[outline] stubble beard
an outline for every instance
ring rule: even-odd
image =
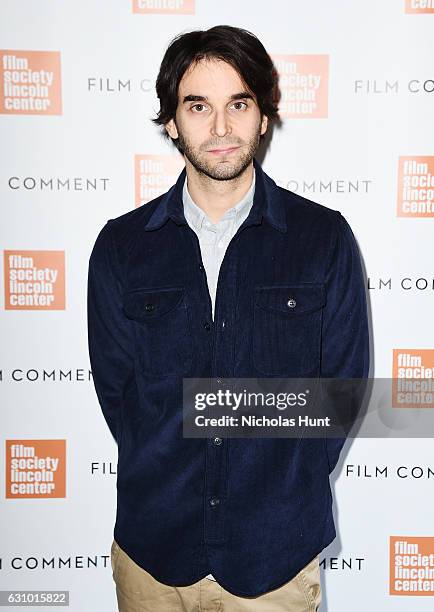
[[[250,164],[259,146],[261,131],[260,123],[254,135],[247,143],[238,139],[237,141],[228,143],[208,142],[203,145],[198,149],[194,149],[178,128],[178,146],[181,148],[182,152],[199,174],[204,175],[212,179],[222,181],[231,180],[236,178],[242,174]],[[206,150],[212,147],[233,146],[243,146],[244,152],[234,160],[229,160],[221,161],[213,164],[206,159],[207,155]]]

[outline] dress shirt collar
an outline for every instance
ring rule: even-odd
[[[184,213],[187,220],[194,226],[196,230],[200,230],[205,221],[211,221],[205,211],[196,204],[189,193],[187,185],[187,176],[184,182],[182,198],[183,196]],[[224,215],[221,217],[220,221],[232,220],[233,219],[236,225],[238,220],[243,217],[246,217],[253,203],[255,188],[255,170],[253,167],[253,177],[251,185],[248,191],[245,195],[236,205],[225,211]]]

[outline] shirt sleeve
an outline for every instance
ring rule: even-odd
[[[369,369],[369,332],[365,286],[360,255],[354,235],[346,219],[338,212],[338,229],[336,242],[328,272],[327,285],[327,301],[324,312],[322,343],[321,378],[363,379],[368,377]],[[333,470],[338,461],[341,450],[345,442],[345,438],[326,438],[325,442],[329,461],[329,473]]]
[[[88,347],[94,385],[103,415],[114,438],[119,443],[122,407],[126,389],[130,383],[134,383],[134,337],[128,321],[122,312],[122,292],[112,235],[111,221],[109,220],[101,230],[97,237],[90,256],[88,271],[87,310]]]

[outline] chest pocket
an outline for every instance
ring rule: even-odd
[[[325,302],[325,287],[321,284],[300,284],[296,285],[256,287],[254,291],[253,357],[254,366],[261,374],[290,377],[316,377],[319,373],[320,363],[322,315]]]
[[[123,297],[123,311],[126,317],[135,322],[138,357],[144,373],[153,376],[186,375],[191,369],[193,355],[191,333],[188,310],[184,294],[184,287],[176,288],[146,289],[128,292]]]

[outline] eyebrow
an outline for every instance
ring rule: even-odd
[[[230,101],[234,100],[243,99],[253,99],[253,95],[246,91],[243,91],[235,94],[232,94],[229,98]],[[183,99],[183,103],[194,101],[197,102],[208,101],[207,96],[203,96],[188,94]]]

